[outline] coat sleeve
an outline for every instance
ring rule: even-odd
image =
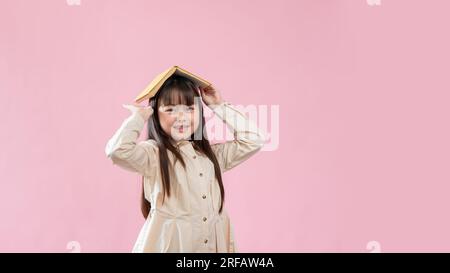
[[[238,110],[228,102],[224,102],[212,108],[212,109],[215,114],[226,123],[228,128],[233,132],[234,140],[229,141],[222,143],[218,143],[211,145],[211,147],[220,165],[222,172],[227,171],[240,164],[258,152],[264,145],[266,137],[262,130],[258,128],[256,124],[251,119],[247,118],[245,114]]]
[[[149,140],[136,142],[144,126],[145,121],[138,113],[134,113],[125,119],[120,127],[108,141],[105,148],[105,152],[108,158],[112,159],[112,163],[126,170],[138,173],[145,176],[154,177],[159,163],[157,158],[158,150],[155,140]]]

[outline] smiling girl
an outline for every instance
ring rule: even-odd
[[[124,169],[143,175],[143,191],[141,209],[146,220],[133,247],[133,252],[237,252],[233,231],[229,217],[224,207],[225,193],[221,174],[248,159],[263,147],[265,139],[261,131],[255,124],[228,102],[224,101],[218,91],[211,86],[205,88],[197,87],[193,81],[180,75],[172,75],[161,87],[157,94],[149,100],[149,106],[143,107],[137,104],[124,106],[131,111],[131,115],[127,118],[106,145],[105,152],[112,162]],[[234,134],[234,140],[213,144],[209,143],[206,133],[202,102],[224,121]],[[148,140],[136,142],[146,122],[148,126]]]

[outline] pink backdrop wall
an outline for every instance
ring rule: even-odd
[[[80,5],[68,5],[67,0],[1,0],[0,5],[0,121],[1,125],[0,182],[0,252],[69,252],[72,245],[82,252],[129,252],[143,222],[139,209],[140,177],[113,166],[104,153],[105,144],[129,113],[120,104],[131,102],[153,76],[172,65],[179,65],[194,71],[215,83],[227,100],[235,104],[279,105],[279,146],[273,151],[263,151],[225,175],[227,207],[234,225],[238,247],[240,252],[369,252],[368,246],[383,252],[450,251],[449,189],[450,135],[448,123],[450,40],[448,34],[450,1],[384,0],[378,5],[369,5],[366,0],[214,1],[82,0]]]

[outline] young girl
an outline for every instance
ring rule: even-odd
[[[163,85],[156,95],[149,100],[149,106],[143,108],[137,104],[126,106],[132,113],[107,143],[105,151],[113,163],[124,169],[141,174],[143,178],[142,212],[146,220],[140,232],[132,252],[236,252],[237,248],[234,240],[233,229],[224,206],[224,188],[221,174],[243,162],[261,149],[264,143],[264,136],[255,124],[228,102],[224,101],[218,91],[211,86],[206,88],[199,88],[188,78],[173,74]],[[234,132],[234,140],[210,145],[204,128],[205,122],[201,100]],[[148,120],[148,140],[137,142],[140,132]]]

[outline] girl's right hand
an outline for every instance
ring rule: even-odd
[[[123,107],[131,111],[132,114],[137,113],[146,121],[148,120],[153,113],[153,108],[150,106],[142,106],[135,102],[131,105],[127,104],[129,105],[124,104]]]

